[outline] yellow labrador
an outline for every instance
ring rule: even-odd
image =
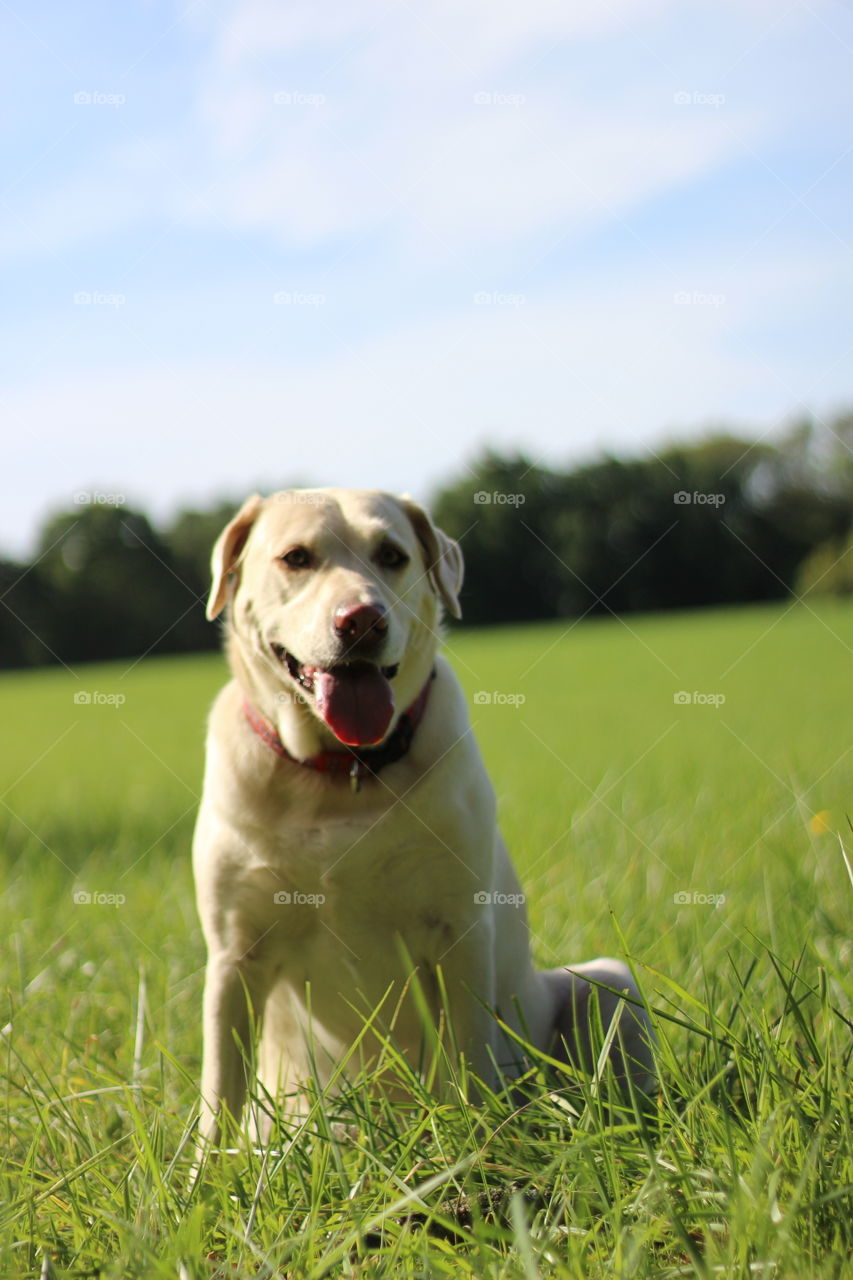
[[[588,1003],[595,982],[604,1026],[620,1006],[613,1064],[647,1089],[653,1073],[646,1015],[614,992],[638,995],[627,966],[611,959],[539,973],[531,964],[524,899],[497,826],[495,797],[470,730],[465,698],[450,666],[438,653],[442,608],[459,617],[461,550],[414,502],[376,491],[297,490],[249,499],[219,537],[213,552],[209,618],[227,608],[227,647],[233,678],[215,701],[210,720],[204,788],[193,851],[198,906],[208,947],[203,1016],[202,1140],[219,1141],[223,1111],[237,1118],[245,1101],[253,1026],[261,1027],[256,1069],[262,1090],[297,1107],[300,1085],[312,1075],[327,1084],[364,1029],[364,1017],[380,1006],[399,1046],[416,1068],[424,1060],[423,1018],[406,987],[408,958],[436,1024],[445,1005],[458,1049],[487,1084],[522,1069],[514,1042],[502,1032],[495,1015],[535,1045],[590,1067]],[[369,1058],[369,1038],[364,1038],[359,1061]]]

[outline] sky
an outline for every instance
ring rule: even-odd
[[[808,413],[822,419],[853,404],[850,355],[853,311],[853,5],[834,1],[732,0],[685,4],[667,0],[417,0],[237,0],[4,3],[0,7],[0,274],[0,426],[3,448],[0,556],[29,556],[44,517],[85,499],[134,502],[163,522],[181,507],[296,483],[388,488],[423,498],[459,477],[486,446],[520,451],[543,465],[569,465],[608,450],[635,454],[727,424],[757,437]]]

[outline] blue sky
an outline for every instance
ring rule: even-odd
[[[850,361],[853,296],[853,7],[835,2],[678,4],[665,0],[493,3],[249,0],[25,5],[14,0],[0,8],[3,174],[0,183],[0,407],[5,455],[0,554],[26,554],[42,517],[87,492],[122,495],[165,519],[180,505],[294,481],[383,487],[427,497],[440,481],[457,476],[485,444],[520,448],[546,464],[587,458],[604,448],[635,452],[725,421],[758,435],[807,411],[823,417],[853,402]]]

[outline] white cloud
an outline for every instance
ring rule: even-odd
[[[630,215],[638,205],[712,172],[770,134],[785,129],[785,120],[745,103],[727,103],[725,119],[713,110],[675,108],[676,89],[666,46],[674,0],[616,0],[602,7],[533,0],[522,7],[430,0],[418,6],[338,0],[327,5],[237,0],[222,18],[204,10],[193,18],[199,54],[190,79],[197,93],[185,116],[156,122],[156,81],[136,86],[134,102],[150,100],[150,111],[134,118],[124,146],[88,144],[72,177],[16,193],[0,228],[4,252],[21,256],[64,251],[140,223],[176,220],[222,234],[253,232],[280,248],[313,249],[381,230],[389,260],[410,256],[465,258],[555,227],[564,238]],[[701,49],[690,51],[691,79],[703,88]],[[746,33],[762,5],[743,4],[738,11]]]
[[[810,9],[778,10],[765,1],[696,6],[689,23],[673,0],[617,0],[601,5],[532,0],[523,5],[427,0],[422,4],[239,0],[222,8],[191,8],[196,55],[179,68],[182,92],[158,112],[158,51],[139,67],[134,114],[90,118],[78,150],[13,187],[0,226],[0,244],[41,289],[24,324],[12,313],[8,337],[21,354],[18,389],[1,398],[16,490],[0,514],[0,546],[21,547],[35,498],[66,503],[77,488],[123,488],[153,508],[289,476],[426,491],[482,442],[521,444],[555,462],[602,445],[631,447],[673,428],[718,418],[766,425],[820,385],[824,406],[846,386],[840,341],[847,306],[840,244],[829,230],[843,188],[831,188],[819,222],[784,217],[792,193],[765,166],[793,182],[811,140],[832,180],[839,79],[820,85],[822,41],[838,45]],[[54,278],[67,290],[124,288],[113,277],[141,262],[125,286],[136,309],[100,343],[95,326],[55,301]],[[329,306],[319,318],[262,314],[256,299],[303,285],[328,292]],[[675,91],[717,92],[733,66],[725,107],[674,104]],[[472,304],[476,291],[528,290],[522,304]],[[804,26],[819,50],[789,93]],[[680,290],[726,294],[726,305],[672,303]],[[654,208],[657,261],[634,229]],[[268,353],[279,339],[283,357],[241,359],[256,337]],[[88,261],[112,273],[104,280],[79,274]],[[39,380],[22,384],[30,363]],[[205,352],[194,362],[174,352]]]
[[[398,55],[401,26],[425,41],[431,39],[442,44],[450,57],[471,71],[486,72],[538,44],[579,37],[648,22],[673,5],[674,0],[613,0],[608,5],[582,4],[566,5],[563,0],[530,0],[524,5],[496,5],[490,0],[468,0],[461,6],[454,0],[425,0],[416,6],[379,0],[364,0],[356,6],[348,0],[330,0],[321,7],[309,0],[292,0],[285,8],[275,0],[239,0],[219,29],[216,43],[217,57],[231,63],[320,46],[333,47],[345,40],[358,49],[356,38],[371,37],[385,56],[396,43]],[[382,57],[378,64],[385,75],[396,65],[406,79],[418,45],[409,41],[409,59]]]
[[[413,172],[414,194],[412,200],[418,223],[417,239],[421,246],[433,231],[444,244],[462,253],[473,246],[495,245],[549,229],[565,240],[585,229],[627,219],[641,202],[702,173],[731,153],[733,140],[721,123],[712,119],[689,122],[674,121],[659,114],[627,121],[604,112],[561,119],[557,113],[525,106],[506,122],[495,122],[491,108],[460,126],[448,125],[444,135],[425,143],[427,182],[417,185],[417,168]]]
[[[676,304],[671,286],[648,268],[604,290],[590,286],[571,300],[494,297],[427,322],[415,321],[345,351],[294,364],[184,362],[98,371],[26,387],[0,398],[0,412],[14,443],[7,464],[20,483],[0,514],[0,550],[23,549],[22,530],[31,528],[33,493],[42,504],[69,505],[76,490],[120,491],[161,516],[181,501],[207,502],[214,493],[240,494],[258,483],[278,484],[287,479],[409,490],[424,498],[434,484],[463,472],[463,462],[484,444],[519,448],[552,463],[582,458],[604,447],[640,450],[667,428],[682,433],[708,422],[751,423],[761,429],[791,412],[793,387],[814,380],[814,366],[756,362],[736,336],[754,318],[759,295],[773,307],[795,290],[814,291],[833,267],[829,260],[818,266],[794,261],[785,273],[771,272],[767,265],[728,276],[714,260],[698,265],[689,303]],[[834,384],[821,386],[822,406],[840,395],[843,369]],[[723,302],[709,300],[706,280],[723,290]],[[702,422],[696,420],[697,388],[701,388]]]
[[[653,57],[631,58],[634,39],[671,5],[664,0],[640,4],[569,6],[542,1],[523,6],[455,5],[436,0],[415,9],[400,5],[277,6],[262,0],[242,0],[218,34],[204,77],[198,120],[208,139],[211,166],[226,173],[211,196],[214,214],[223,224],[267,234],[283,245],[314,246],[330,238],[356,235],[380,225],[418,254],[463,256],[559,224],[564,235],[626,215],[638,203],[713,170],[768,126],[751,108],[730,109],[738,137],[713,111],[678,111],[665,63]],[[548,53],[595,38],[601,40],[589,65],[567,77],[548,65]],[[615,100],[608,76],[595,75],[592,65],[607,65],[608,39],[615,41],[613,64],[629,68]],[[274,94],[285,95],[286,104],[275,106]]]

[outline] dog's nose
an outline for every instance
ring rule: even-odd
[[[378,642],[385,637],[388,629],[388,623],[385,609],[378,604],[341,604],[336,610],[334,616],[334,628],[338,636],[349,643]]]

